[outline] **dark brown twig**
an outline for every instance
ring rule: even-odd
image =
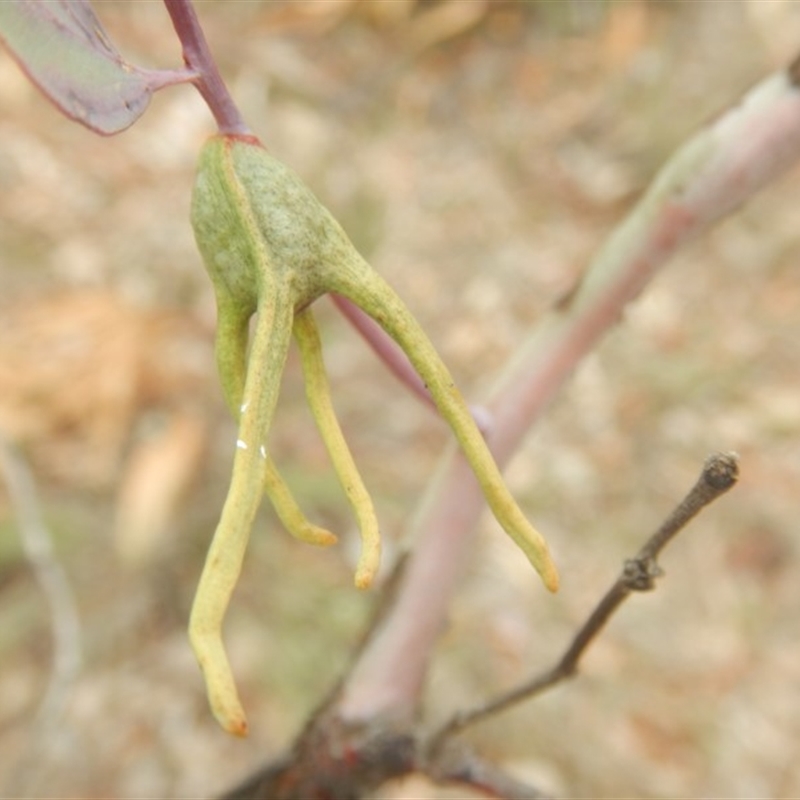
[[[490,798],[497,798],[501,800],[548,800],[549,796],[538,789],[517,779],[495,765],[487,761],[457,740],[451,739],[437,755],[435,762],[431,762],[424,771],[427,776],[439,784],[455,784],[469,787],[471,791],[480,791]]]
[[[575,636],[570,645],[556,664],[533,679],[473,709],[458,713],[430,738],[429,751],[434,759],[441,746],[447,739],[480,721],[499,713],[524,700],[532,698],[575,674],[581,657],[625,599],[633,592],[649,591],[655,588],[655,579],[663,574],[657,562],[657,556],[670,541],[705,507],[732,487],[738,478],[738,459],[734,453],[714,453],[706,461],[699,479],[686,496],[633,558],[626,560],[621,573]]]

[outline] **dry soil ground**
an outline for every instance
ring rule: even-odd
[[[183,798],[213,796],[284,747],[346,662],[372,601],[351,587],[352,547],[322,553],[288,540],[266,509],[260,518],[226,632],[253,729],[248,741],[229,740],[212,721],[185,634],[186,619],[208,539],[224,496],[234,430],[223,409],[210,358],[214,303],[186,221],[194,158],[213,125],[198,96],[187,86],[157,95],[142,121],[118,137],[104,140],[59,117],[0,52],[0,428],[22,448],[36,478],[43,512],[79,610],[81,671],[66,688],[60,714],[40,706],[53,671],[52,615],[25,556],[6,490],[0,487],[0,796]],[[565,580],[558,597],[545,597],[523,560],[489,520],[433,669],[428,710],[432,720],[520,680],[553,658],[628,555],[690,485],[709,450],[737,450],[741,456],[742,481],[669,550],[660,591],[631,601],[588,657],[579,680],[477,729],[471,737],[489,755],[561,797],[800,797],[800,575],[797,518],[800,511],[800,276],[799,171],[794,171],[671,263],[590,358],[523,446],[508,473],[513,490],[553,543]],[[272,150],[301,173],[423,321],[469,397],[479,399],[543,311],[565,291],[668,154],[697,126],[795,54],[800,3],[751,2],[226,2],[198,5],[212,46],[247,118]],[[329,369],[344,426],[374,496],[391,553],[446,440],[442,425],[399,387],[324,299],[319,303]],[[290,362],[274,435],[274,452],[312,515],[349,537],[353,526],[305,407],[296,361]],[[168,67],[180,59],[175,37],[160,2],[99,3],[100,15],[131,60]],[[383,788],[381,798],[464,797],[416,779]]]

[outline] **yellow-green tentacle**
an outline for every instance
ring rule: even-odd
[[[190,640],[204,676],[212,712],[224,729],[237,735],[247,735],[247,723],[224,648],[221,633],[224,616],[239,575],[251,527],[263,493],[267,462],[266,441],[275,407],[291,334],[291,318],[293,311],[287,287],[276,284],[259,312],[251,349],[239,418],[240,422],[230,487],[203,569],[190,618],[189,631]]]
[[[234,419],[239,420],[239,410],[244,392],[247,372],[247,357],[249,338],[249,324],[252,313],[244,312],[218,295],[217,312],[217,325],[215,337],[215,358],[225,401]]]
[[[293,496],[288,486],[282,478],[273,462],[268,458],[265,482],[265,490],[274,509],[281,522],[290,534],[299,540],[311,544],[321,546],[328,546],[336,543],[337,539],[336,535],[329,531],[313,524],[306,518]]]
[[[246,377],[249,328],[249,316],[238,313],[235,308],[222,305],[219,309],[215,349],[218,370],[226,402],[235,420],[240,417]],[[267,453],[266,475],[264,489],[282,524],[292,536],[307,543],[324,546],[333,544],[338,540],[334,534],[310,522],[304,515],[286,483],[280,475],[271,457]]]
[[[491,510],[502,527],[527,556],[549,590],[556,591],[559,583],[558,574],[544,537],[531,525],[510,493],[482,435],[476,425],[462,396],[445,365],[419,324],[389,284],[359,257],[333,274],[331,290],[348,297],[374,318],[400,345],[425,383],[442,415],[451,427],[480,484]]]
[[[366,588],[370,586],[378,570],[380,558],[380,545],[379,526],[371,498],[364,485],[340,427],[333,406],[323,361],[319,333],[310,309],[306,309],[295,316],[293,332],[300,351],[307,397],[311,410],[339,480],[356,517],[362,541],[361,553],[355,575],[355,585],[360,588]]]

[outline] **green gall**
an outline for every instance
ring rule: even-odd
[[[531,526],[511,496],[493,458],[449,372],[418,323],[396,293],[360,256],[339,224],[294,173],[275,158],[253,137],[213,136],[202,149],[192,201],[191,219],[197,243],[214,288],[218,313],[215,353],[225,399],[239,426],[229,491],[208,553],[191,614],[189,635],[204,676],[212,709],[222,726],[233,734],[246,735],[247,724],[221,638],[223,618],[239,575],[250,530],[262,496],[266,492],[284,525],[298,538],[321,545],[335,542],[334,535],[307,522],[268,454],[268,438],[292,335],[300,350],[309,404],[338,477],[357,518],[362,537],[362,550],[355,578],[357,587],[369,587],[377,571],[380,551],[377,518],[336,419],[322,360],[320,339],[309,307],[324,292],[346,296],[377,321],[406,353],[456,437],[477,478],[495,517],[527,556],[550,591],[558,588],[558,575],[543,537]],[[250,320],[257,317],[251,336]]]

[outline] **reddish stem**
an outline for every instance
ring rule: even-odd
[[[163,0],[183,48],[183,56],[186,66],[196,72],[198,76],[193,82],[210,109],[216,121],[220,134],[250,134],[251,132],[228,90],[214,60],[195,12],[191,0]]]

